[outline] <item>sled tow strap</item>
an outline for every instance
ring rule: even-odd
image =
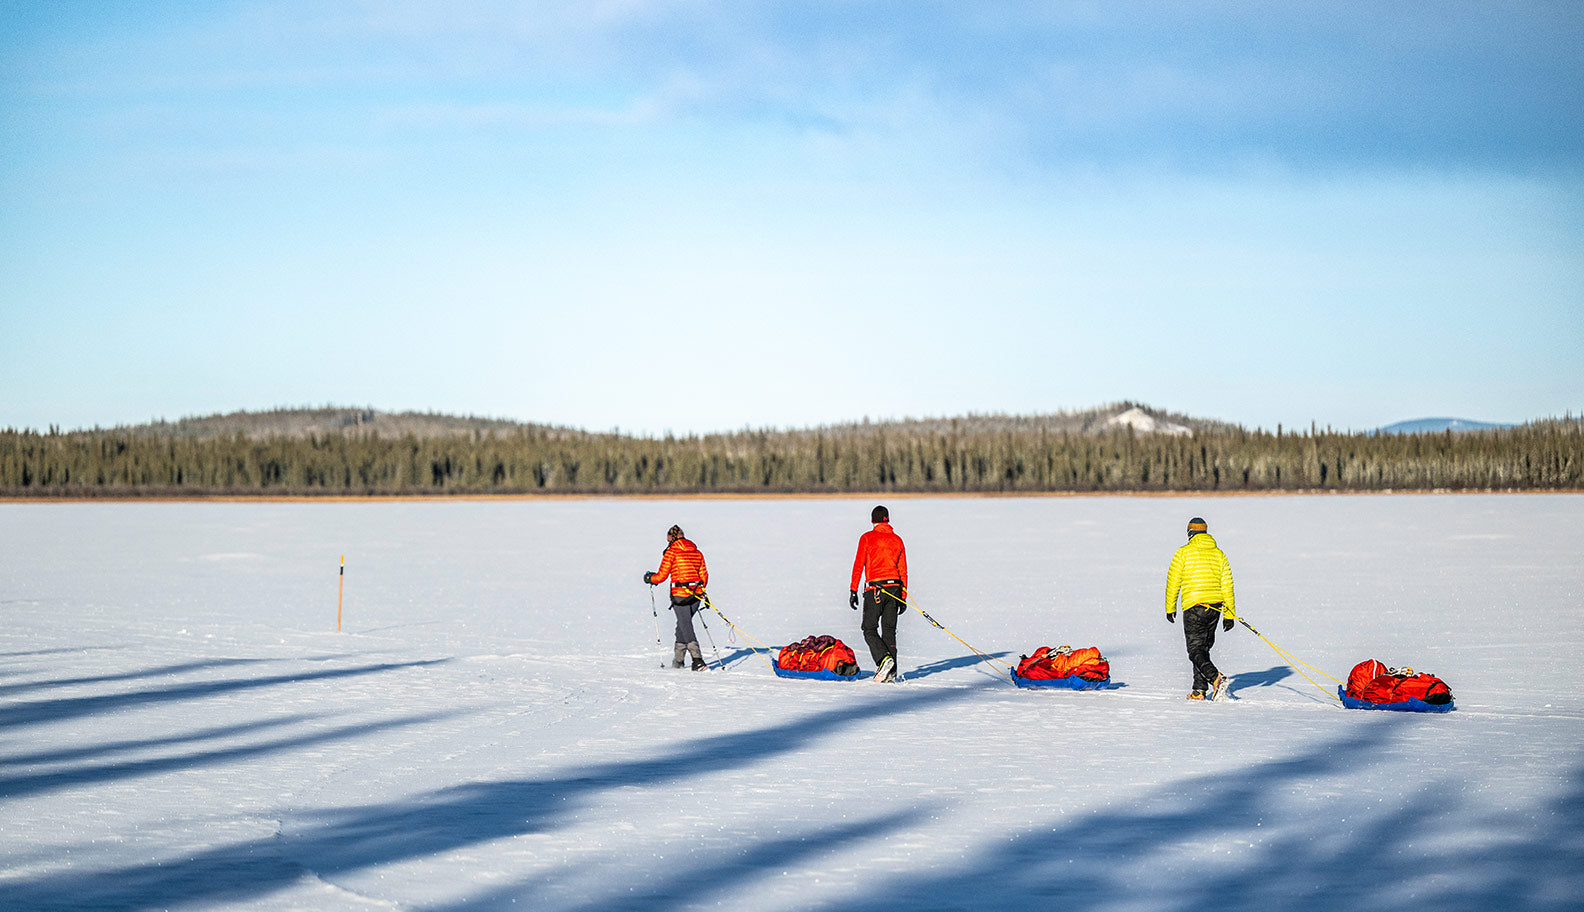
[[[1286,660],[1287,664],[1331,699],[1341,703],[1339,697],[1319,684],[1301,669],[1297,665],[1302,665],[1340,684],[1340,680],[1324,673],[1313,666],[1294,657],[1273,643],[1245,620],[1238,617],[1237,621],[1252,632]]]
[[[758,644],[768,652],[771,647],[752,637],[732,623],[713,603],[705,593],[701,592],[700,597],[706,607],[717,614],[736,634],[741,636],[754,652],[764,660],[774,673],[775,666],[769,658],[759,651],[761,650],[753,644]]]
[[[895,600],[913,608],[926,620],[934,626],[943,631],[976,654],[989,662],[1010,666],[974,647],[965,641],[931,616],[909,595],[906,600],[899,598],[887,589],[882,588],[877,589]],[[1016,684],[1007,673],[992,665],[991,667],[1011,684]]]

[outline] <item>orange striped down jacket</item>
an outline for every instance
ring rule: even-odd
[[[688,584],[697,583],[699,588],[706,586],[708,581],[708,571],[703,555],[691,541],[685,538],[679,538],[668,546],[664,553],[658,570],[654,571],[651,578],[652,584],[662,583],[669,576],[672,581],[671,595],[676,596],[693,594]]]

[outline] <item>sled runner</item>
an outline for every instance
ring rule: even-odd
[[[1455,709],[1451,691],[1443,680],[1433,675],[1414,672],[1412,668],[1391,669],[1372,658],[1356,665],[1350,674],[1347,684],[1338,686],[1338,696],[1345,708],[1355,709],[1418,712],[1447,712]]]
[[[1109,680],[1091,681],[1074,676],[1062,678],[1036,679],[1027,678],[1014,673],[1012,677],[1014,684],[1020,688],[1039,689],[1063,689],[1080,690],[1103,689],[1109,687]]]
[[[852,649],[834,636],[808,636],[800,641],[784,646],[779,652],[773,665],[773,671],[778,677],[846,681],[863,678]]]
[[[1023,688],[1060,688],[1077,690],[1102,689],[1110,683],[1110,666],[1096,646],[1077,649],[1064,645],[1054,649],[1047,646],[1038,647],[1033,654],[1022,657],[1012,676],[1013,684]]]
[[[872,676],[870,673],[859,670],[849,675],[841,675],[831,671],[822,670],[816,671],[800,671],[783,669],[777,664],[773,669],[775,675],[782,678],[836,681],[853,681],[866,679]]]

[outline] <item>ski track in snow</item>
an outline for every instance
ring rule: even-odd
[[[910,611],[899,624],[904,685],[783,681],[714,614],[702,648],[727,667],[701,674],[664,668],[671,638],[664,589],[656,591],[662,649],[642,572],[657,565],[665,527],[679,521],[710,560],[713,599],[737,626],[773,647],[816,632],[840,635],[873,668],[845,595],[853,550],[872,502],[853,500],[0,505],[0,909],[844,909],[879,904],[914,910],[1013,908],[1034,900],[1104,910],[1323,909],[1406,904],[1425,909],[1576,909],[1584,888],[1584,717],[1577,657],[1584,644],[1584,496],[908,499],[891,503],[921,605],[965,641],[1009,663],[1041,644],[1099,645],[1113,664],[1112,691],[1024,691]],[[1203,515],[1233,563],[1240,612],[1274,643],[1336,678],[1366,657],[1434,672],[1450,682],[1459,708],[1444,716],[1345,711],[1244,628],[1219,635],[1214,659],[1233,678],[1229,700],[1190,705],[1181,628],[1163,623],[1164,569],[1188,515]],[[334,632],[338,557],[347,554],[343,633]]]

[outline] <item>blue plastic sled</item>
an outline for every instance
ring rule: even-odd
[[[1344,707],[1351,709],[1396,711],[1403,712],[1427,712],[1436,713],[1449,712],[1455,710],[1455,702],[1443,704],[1430,704],[1416,698],[1411,698],[1407,701],[1378,704],[1352,698],[1346,695],[1345,687],[1338,685],[1338,695]]]
[[[773,671],[777,676],[785,678],[836,681],[853,681],[872,677],[873,673],[860,670],[857,674],[846,676],[842,676],[828,670],[808,671],[784,670],[779,665],[772,662]]]
[[[1014,673],[1011,676],[1014,684],[1021,688],[1052,688],[1078,690],[1105,689],[1110,685],[1110,678],[1098,681],[1090,681],[1075,675],[1059,678],[1039,679],[1027,678]]]

